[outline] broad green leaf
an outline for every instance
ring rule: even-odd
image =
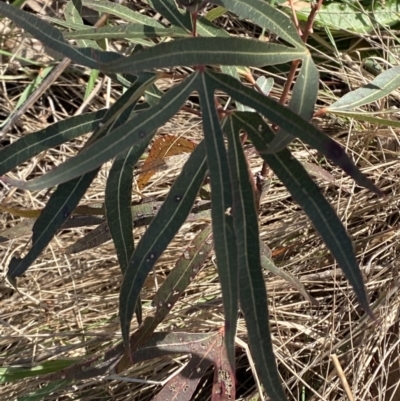
[[[236,239],[237,255],[240,287],[239,294],[240,304],[246,323],[251,351],[259,377],[268,395],[275,401],[285,401],[286,397],[282,389],[281,382],[278,372],[274,355],[269,324],[267,295],[261,266],[259,240],[258,219],[254,194],[252,185],[250,181],[249,168],[239,136],[239,129],[234,128],[232,119],[229,118],[225,129],[228,139],[228,158],[233,200],[232,214]],[[220,260],[217,255],[218,265]]]
[[[345,95],[326,109],[329,111],[344,111],[353,109],[376,101],[388,95],[393,91],[398,89],[400,86],[400,66],[396,66],[386,71],[379,75],[372,81],[366,85],[360,88],[350,92]]]
[[[106,110],[100,110],[95,112],[83,114],[78,116],[72,117],[56,123],[42,130],[24,136],[15,142],[0,150],[0,175],[4,174],[43,151],[58,146],[79,136],[95,130],[108,111]]]
[[[95,69],[99,69],[99,63],[105,63],[124,58],[119,53],[100,51],[90,48],[77,48],[69,45],[64,39],[61,31],[54,27],[49,23],[39,18],[32,14],[16,8],[3,2],[0,2],[0,13],[13,21],[18,26],[22,28],[34,37],[43,43],[44,45],[70,59],[74,62],[87,67]]]
[[[203,119],[203,129],[207,152],[207,161],[209,170],[212,196],[211,210],[214,245],[223,298],[225,321],[225,336],[227,351],[233,369],[234,365],[234,341],[237,327],[238,307],[238,278],[237,245],[233,225],[233,221],[231,213],[232,205],[232,195],[226,150],[224,144],[223,134],[215,107],[213,89],[208,86],[206,76],[202,73],[198,88]]]
[[[385,1],[367,2],[370,4],[361,6],[360,2],[354,1],[324,2],[316,15],[315,21],[315,25],[321,27],[326,27],[332,30],[342,30],[364,34],[373,32],[377,29],[376,25],[387,26],[392,26],[398,22],[400,10],[400,3],[396,0],[389,0]],[[310,7],[308,6],[297,11],[297,16],[301,19],[305,21],[310,13]]]
[[[157,20],[146,15],[132,10],[125,6],[114,2],[98,0],[82,0],[82,4],[87,7],[100,12],[110,14],[118,17],[126,21],[140,24],[145,25],[156,28],[163,28],[163,25],[157,21]]]
[[[295,83],[289,105],[290,110],[299,115],[305,120],[309,121],[313,115],[319,87],[319,73],[311,57],[306,57],[303,60],[301,69]],[[269,148],[269,152],[277,152],[288,146],[295,137],[291,134],[281,129],[277,133]]]
[[[98,28],[91,28],[81,29],[77,31],[65,33],[63,38],[70,39],[91,39],[95,40],[104,39],[125,39],[148,38],[171,37],[173,38],[188,37],[189,33],[177,28],[157,28],[136,24],[126,24],[128,25],[114,26],[106,26]]]
[[[262,28],[272,32],[297,48],[304,48],[304,44],[298,34],[291,20],[282,12],[271,6],[264,0],[212,0],[213,3],[228,9],[238,15],[242,19],[248,19],[257,24]]]
[[[43,176],[26,183],[2,178],[13,185],[29,190],[36,190],[50,187],[66,181],[92,170],[138,143],[145,139],[151,138],[157,128],[174,116],[192,91],[192,83],[196,78],[198,74],[193,74],[180,84],[168,91],[160,101],[159,105],[142,111],[122,125],[108,133],[107,135],[84,149],[77,155]],[[142,95],[146,88],[154,82],[154,76],[149,73],[149,78],[143,81],[131,99],[137,99]]]
[[[361,305],[368,314],[372,316],[361,273],[358,266],[353,245],[343,225],[333,209],[314,182],[309,176],[302,165],[294,158],[287,149],[275,154],[270,154],[266,152],[268,145],[274,134],[261,117],[251,113],[238,113],[234,115],[239,129],[245,130],[259,153],[272,169],[291,194],[293,198],[303,209],[312,222],[353,287]]]
[[[150,48],[146,48],[139,52],[120,60],[102,65],[102,70],[109,73],[133,73],[153,69],[175,67],[173,66],[208,64],[217,65],[241,65],[262,66],[285,63],[289,61],[305,57],[307,50],[303,48],[299,49],[292,49],[286,46],[257,40],[234,37],[229,38],[221,37],[196,37],[194,38],[183,38],[179,40],[163,43]]]
[[[267,246],[260,240],[261,260],[261,266],[276,276],[280,277],[286,281],[299,291],[304,298],[312,304],[319,307],[319,302],[313,297],[309,294],[302,283],[295,276],[284,270],[277,267],[274,263],[270,255],[271,252]]]
[[[382,195],[381,191],[358,169],[344,151],[340,145],[317,128],[286,107],[281,105],[274,100],[264,96],[245,86],[236,80],[226,75],[206,70],[205,74],[215,82],[215,89],[222,90],[243,104],[253,108],[290,134],[298,137],[305,142],[322,153],[334,162],[355,180],[358,184],[367,188],[380,196]],[[270,152],[267,148],[266,152]]]
[[[202,142],[196,147],[183,168],[181,173],[171,188],[165,201],[138,244],[129,262],[120,291],[120,318],[122,334],[126,350],[129,350],[129,340],[130,324],[141,289],[148,274],[186,219],[204,179],[207,167],[206,163],[205,144]]]
[[[77,363],[77,360],[67,359],[62,359],[58,360],[47,361],[42,363],[36,366],[30,367],[12,367],[14,366],[0,368],[0,383],[14,382],[15,381],[32,377],[36,377],[61,370],[70,366]]]

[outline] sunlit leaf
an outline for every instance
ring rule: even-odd
[[[366,85],[348,93],[327,108],[328,111],[344,111],[353,109],[376,101],[388,95],[392,92],[400,87],[400,66],[391,68],[377,76],[376,78]]]

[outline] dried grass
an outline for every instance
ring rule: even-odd
[[[398,371],[399,336],[398,255],[400,172],[395,143],[399,143],[397,132],[391,129],[337,119],[327,118],[315,122],[343,143],[359,166],[386,193],[386,198],[378,199],[363,189],[356,187],[350,179],[324,159],[298,142],[293,146],[294,154],[301,160],[320,165],[335,177],[335,185],[319,179],[318,183],[342,219],[354,241],[369,296],[375,304],[376,323],[367,319],[358,305],[352,290],[305,216],[274,176],[270,188],[261,205],[260,223],[262,240],[272,249],[275,263],[301,280],[309,292],[321,303],[318,307],[311,305],[283,280],[265,271],[265,282],[268,289],[272,336],[280,371],[290,400],[344,400],[352,397],[356,400],[399,400]],[[75,255],[64,255],[62,250],[82,236],[88,229],[64,230],[18,282],[19,293],[3,284],[1,288],[0,351],[1,365],[37,363],[62,358],[82,358],[101,353],[121,339],[117,310],[121,277],[112,243]],[[45,400],[64,400],[71,399],[98,400],[150,399],[159,386],[184,363],[185,357],[156,359],[134,366],[122,375],[81,381],[56,391]],[[158,329],[199,332],[219,329],[223,324],[222,298],[215,267],[211,259]],[[21,136],[74,113],[79,109],[83,93],[82,77],[68,72],[52,88],[6,139],[12,142]],[[194,235],[197,226],[186,224],[165,253],[146,282],[142,293],[144,317],[152,313],[151,300],[156,290]],[[83,146],[83,140],[79,139],[42,154],[13,173],[19,180],[41,174],[75,154]],[[239,346],[237,350],[238,378],[238,399],[258,399],[256,386],[245,351]],[[27,193],[3,187],[0,200],[10,206],[34,209],[43,207],[48,197],[45,192]],[[199,140],[202,134],[199,118],[183,111],[160,131]],[[3,385],[0,390],[1,399],[16,399],[44,385],[38,378]],[[151,181],[144,194],[149,196],[165,194],[178,171],[171,167]],[[109,164],[101,171],[81,203],[86,204],[102,203]],[[27,237],[0,245],[0,257],[3,273],[11,258],[27,250]],[[22,84],[16,82],[2,84],[2,98],[10,100],[2,103],[0,112],[6,116],[13,108]],[[105,99],[107,91],[104,86],[88,106],[88,110],[96,110],[119,96],[120,88],[114,85],[109,92],[111,98]],[[362,82],[359,72],[340,67],[340,62],[325,68],[343,81]],[[16,224],[20,220],[1,213],[0,229]],[[253,172],[260,171],[261,161],[248,149]],[[210,382],[205,380],[200,399],[209,399]],[[238,328],[238,337],[246,342],[246,329],[241,319]],[[241,23],[233,20],[229,22],[238,34]],[[136,243],[143,233],[142,229],[135,232]],[[326,91],[328,102],[332,94]]]

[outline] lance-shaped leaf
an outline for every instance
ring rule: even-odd
[[[98,168],[81,176],[68,181],[57,187],[47,203],[44,209],[35,223],[32,230],[32,247],[28,253],[24,258],[14,257],[9,264],[8,276],[14,278],[22,275],[36,259],[73,212],[98,172]],[[153,76],[146,74],[137,80],[127,92],[113,105],[104,118],[103,122],[88,141],[88,144],[96,139],[103,137],[107,134],[107,129],[112,124],[117,127],[127,120],[137,100],[144,91],[146,86],[154,80]]]
[[[0,15],[4,15],[10,19],[18,26],[25,30],[35,38],[42,42],[44,45],[70,59],[74,62],[93,69],[99,69],[99,62],[104,63],[110,62],[116,60],[124,58],[117,53],[101,51],[90,48],[77,48],[68,44],[64,39],[61,31],[54,27],[49,23],[37,17],[32,14],[11,6],[3,2],[0,2]]]
[[[24,136],[15,142],[0,150],[0,175],[4,174],[43,151],[60,145],[66,142],[96,129],[108,110],[100,110],[95,112],[84,114],[66,119],[50,126],[42,130]]]
[[[225,132],[228,138],[228,158],[233,198],[232,212],[236,241],[240,288],[239,292],[241,308],[243,312],[248,330],[249,343],[259,377],[270,397],[276,401],[285,401],[286,399],[282,389],[273,351],[269,322],[267,296],[261,265],[260,255],[258,221],[255,199],[252,185],[250,179],[248,166],[239,135],[239,129],[233,128],[233,122],[230,117],[225,125]]]
[[[319,306],[318,301],[308,293],[303,284],[293,275],[277,267],[274,263],[271,257],[271,252],[269,248],[260,240],[261,259],[261,263],[262,267],[278,277],[280,277],[289,283],[300,292],[305,299],[315,306]]]
[[[70,39],[89,39],[93,40],[106,39],[132,39],[151,38],[170,37],[177,38],[190,36],[187,32],[177,28],[157,28],[136,24],[127,24],[129,25],[115,26],[106,26],[99,28],[90,28],[82,29],[72,32],[65,33],[63,38]]]
[[[357,168],[349,157],[338,143],[333,140],[321,131],[289,109],[270,98],[266,97],[243,85],[239,82],[231,77],[223,74],[211,72],[209,69],[205,73],[214,81],[215,89],[222,90],[243,104],[253,108],[277,125],[284,129],[290,134],[298,137],[305,142],[322,153],[334,162],[355,180],[359,185],[363,186],[382,197],[382,192]],[[270,151],[266,148],[265,152]]]
[[[207,160],[209,171],[212,197],[211,210],[214,244],[217,261],[218,272],[222,289],[225,320],[225,338],[228,355],[233,369],[234,365],[234,340],[236,333],[238,310],[238,283],[237,246],[233,225],[233,221],[230,211],[232,207],[232,195],[226,150],[224,144],[223,135],[214,102],[214,92],[208,85],[205,75],[203,73],[198,89],[203,118],[203,128],[207,149]]]
[[[396,66],[380,74],[372,81],[366,85],[356,90],[349,92],[337,101],[327,108],[328,111],[332,110],[332,112],[350,110],[376,101],[388,95],[393,91],[400,87],[400,66]]]
[[[148,0],[149,5],[157,12],[159,13],[170,22],[172,26],[181,28],[189,32],[191,32],[192,27],[190,15],[187,13],[184,14],[180,13],[176,6],[175,0]]]
[[[309,57],[303,58],[302,66],[299,74],[297,77],[289,104],[289,109],[302,117],[307,121],[311,119],[313,115],[318,92],[319,82],[319,73],[310,55]],[[293,135],[281,129],[277,132],[275,137],[269,147],[269,152],[277,152],[283,149],[291,143],[295,138]]]
[[[183,82],[168,91],[163,97],[158,105],[144,110],[136,115],[121,126],[113,130],[105,137],[98,140],[90,146],[86,148],[76,156],[68,160],[48,173],[42,176],[28,182],[24,182],[13,180],[7,178],[7,182],[22,189],[31,190],[38,190],[54,186],[94,169],[112,158],[145,139],[150,139],[156,130],[177,113],[192,91],[193,83],[197,76],[195,72]],[[154,80],[152,79],[142,85],[143,91]]]
[[[108,73],[133,73],[147,70],[173,67],[177,66],[206,64],[217,65],[241,65],[262,66],[280,64],[307,56],[306,48],[295,49],[282,45],[257,40],[234,37],[227,38],[223,37],[191,37],[169,42],[165,42],[153,47],[143,49],[124,59],[102,65],[102,70]]]
[[[186,219],[188,215],[203,181],[206,171],[205,145],[201,142],[193,152],[183,168],[181,173],[170,190],[167,197],[160,210],[141,239],[131,258],[127,269],[125,273],[120,293],[120,317],[122,334],[126,348],[129,349],[129,338],[130,324],[135,306],[143,284],[149,272],[175,235]]]
[[[64,13],[66,21],[74,24],[79,25],[83,28],[85,26],[82,18],[78,10],[73,1],[69,1],[64,9]],[[101,51],[101,48],[95,41],[85,38],[77,41],[78,46],[85,48],[85,47],[89,47],[97,49]],[[80,4],[79,7],[83,6]]]
[[[108,1],[94,0],[82,0],[82,4],[87,7],[96,11],[113,15],[118,17],[126,21],[146,25],[157,28],[161,28],[164,26],[154,18],[152,18],[142,13],[136,12],[125,6],[120,4]]]
[[[362,275],[358,266],[354,249],[351,240],[336,213],[320,191],[318,187],[309,176],[304,168],[291,154],[287,149],[275,154],[268,154],[266,151],[269,143],[272,139],[274,134],[261,117],[254,114],[244,113],[238,113],[234,116],[238,129],[245,130],[259,153],[272,169],[291,194],[294,200],[302,207],[342,269],[353,288],[361,305],[368,314],[372,316],[364,286]]]
[[[32,246],[28,253],[24,258],[14,257],[11,259],[8,270],[8,276],[14,278],[22,275],[36,259],[51,240],[59,229],[70,216],[91,183],[97,174],[98,170],[96,170],[61,185],[55,191],[50,198],[41,214],[35,223],[32,230]]]
[[[130,348],[132,352],[141,347],[151,336],[156,328],[165,318],[191,282],[201,269],[213,247],[213,242],[211,236],[211,226],[208,225],[196,236],[192,243],[183,253],[178,260],[174,268],[169,274],[164,282],[155,295],[153,300],[152,305],[156,307],[156,311],[153,317],[147,317],[142,324],[130,338]],[[125,371],[130,365],[130,357],[125,354],[118,364],[117,371]]]
[[[130,258],[134,249],[132,213],[131,212],[132,191],[133,169],[136,164],[148,145],[148,141],[143,141],[130,149],[127,153],[122,156],[117,158],[114,162],[108,176],[105,194],[106,215],[109,229],[115,246],[118,259],[122,273],[124,274]]]
[[[257,24],[262,28],[272,32],[297,48],[304,48],[304,44],[298,34],[292,22],[288,16],[263,0],[213,0],[212,3],[219,5],[235,13],[242,19],[248,19]]]

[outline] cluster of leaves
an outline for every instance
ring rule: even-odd
[[[157,298],[158,311],[150,323],[146,320],[138,331],[130,337],[130,324],[135,310],[141,322],[140,291],[148,274],[182,225],[190,216],[195,200],[207,174],[210,178],[212,235],[222,289],[225,316],[224,343],[223,371],[231,378],[229,396],[233,390],[234,343],[239,306],[244,316],[248,330],[250,346],[259,377],[273,400],[285,400],[276,367],[269,330],[267,296],[262,273],[265,256],[260,248],[256,199],[242,143],[248,137],[264,162],[268,164],[308,216],[345,273],[364,309],[370,311],[361,275],[351,241],[338,217],[307,172],[286,147],[293,139],[298,138],[333,161],[361,185],[380,195],[380,191],[360,172],[339,144],[308,122],[313,114],[318,89],[319,75],[311,56],[289,18],[262,0],[213,0],[215,4],[277,35],[279,44],[230,36],[211,22],[213,18],[197,17],[197,36],[193,36],[192,16],[197,16],[197,7],[185,12],[171,0],[148,0],[149,5],[171,23],[167,26],[115,3],[99,0],[72,0],[68,3],[67,26],[71,31],[65,33],[36,17],[0,2],[0,12],[49,47],[82,66],[103,72],[126,87],[124,94],[108,109],[70,118],[23,138],[0,151],[0,174],[3,180],[22,189],[36,191],[57,186],[44,209],[32,226],[32,245],[25,257],[14,257],[9,264],[8,277],[13,280],[25,273],[59,230],[71,221],[81,199],[104,163],[113,160],[105,191],[105,221],[99,226],[95,238],[108,232],[114,242],[123,278],[120,294],[120,321],[127,356],[113,364],[123,370],[130,358],[135,359],[146,338],[161,343],[165,340],[151,334],[203,264],[211,249],[211,227],[207,226],[199,233],[191,248],[184,253],[170,279],[163,286],[163,296]],[[147,212],[131,204],[133,169],[160,127],[177,114],[195,91],[199,97],[199,109],[203,123],[204,139],[196,146],[185,144],[193,151],[162,205],[150,205]],[[288,108],[241,82],[241,66],[263,67],[299,61],[301,66]],[[93,132],[82,151],[44,175],[26,182],[12,180],[3,175],[37,154],[89,132]],[[84,26],[79,13],[82,5],[126,19],[130,23],[120,27],[89,28]],[[180,66],[196,66],[194,72],[188,74],[176,85],[163,94],[157,87],[157,80],[163,76],[158,70]],[[141,43],[129,57],[102,50],[95,40],[104,39],[136,39]],[[149,217],[149,227],[135,248],[132,230],[143,217]],[[177,352],[191,351],[203,357],[194,361],[188,371],[193,373],[198,360],[205,365],[203,354],[198,347],[181,347]],[[224,102],[217,94],[222,92],[234,99],[236,107],[218,108]],[[156,45],[151,39],[167,36],[176,39]],[[180,1],[191,7],[204,2]],[[78,46],[73,46],[67,40],[77,40]],[[273,132],[268,123],[280,128]],[[214,380],[222,382],[217,372]],[[138,103],[143,95],[147,101]]]

